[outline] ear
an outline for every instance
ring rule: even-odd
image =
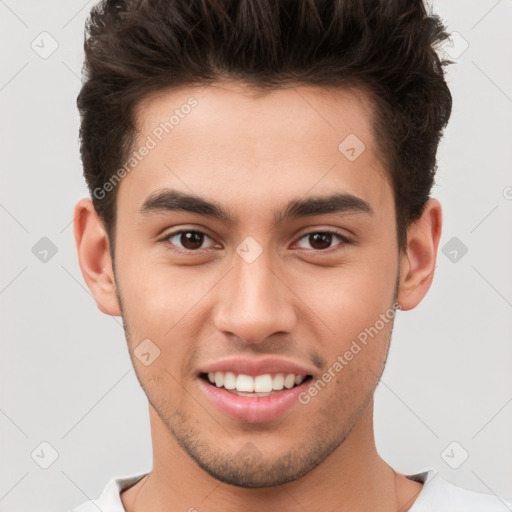
[[[79,263],[83,277],[96,302],[97,306],[103,313],[114,316],[121,316],[121,312],[116,295],[115,281],[109,249],[108,237],[102,221],[97,214],[90,198],[84,198],[77,203],[74,210],[74,234],[78,255]]]
[[[400,281],[397,299],[404,311],[412,309],[418,305],[424,297],[431,286],[436,265],[437,251],[442,229],[442,206],[436,199],[429,199],[420,218],[409,226],[407,234],[407,247],[400,257]]]

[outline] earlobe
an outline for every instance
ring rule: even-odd
[[[411,225],[408,230],[407,248],[401,256],[400,282],[397,300],[403,310],[410,310],[417,306],[425,296],[431,286],[436,265],[437,253],[442,227],[442,206],[436,199],[429,199],[420,218]]]
[[[85,281],[95,300],[98,307],[103,313],[114,316],[122,316],[116,294],[115,282],[109,248],[109,240],[103,224],[89,198],[83,198],[76,205],[74,211],[74,234],[80,268]]]

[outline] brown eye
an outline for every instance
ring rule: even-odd
[[[332,238],[333,238],[332,234],[328,233],[317,233],[308,235],[311,246],[315,249],[325,249],[329,248],[332,242]]]
[[[330,249],[333,239],[337,238],[345,243],[337,245],[343,245],[350,242],[346,237],[336,232],[330,231],[323,231],[321,232],[313,232],[305,234],[300,240],[306,239],[312,249],[317,251],[321,251],[325,250]],[[307,249],[309,247],[302,247]]]
[[[192,251],[196,251],[201,248],[205,238],[211,238],[201,231],[185,230],[174,232],[165,237],[164,240],[182,249]],[[176,241],[172,241],[173,238]]]

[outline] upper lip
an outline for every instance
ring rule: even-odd
[[[230,372],[252,376],[267,374],[277,374],[281,373],[286,375],[290,374],[299,375],[313,375],[313,371],[305,366],[292,361],[273,357],[267,357],[256,359],[244,357],[232,357],[207,364],[200,369],[198,373]]]

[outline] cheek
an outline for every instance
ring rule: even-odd
[[[384,261],[381,257],[378,261],[372,262],[365,261],[348,263],[335,269],[331,268],[328,272],[323,275],[318,274],[299,279],[295,282],[300,283],[301,289],[297,293],[311,309],[318,318],[326,325],[328,337],[337,339],[334,346],[338,347],[350,341],[366,328],[374,325],[381,315],[386,313],[393,303],[397,269],[396,265],[390,261]]]
[[[184,376],[190,374],[191,361],[193,360],[204,323],[198,316],[201,312],[201,301],[208,293],[219,279],[204,272],[199,276],[198,268],[188,267],[172,268],[168,263],[156,262],[149,264],[142,261],[132,267],[125,266],[120,285],[124,309],[124,323],[127,328],[127,339],[131,354],[136,354],[137,347],[144,339],[149,339],[158,347],[159,355],[149,366],[144,366],[135,359],[133,361],[140,379],[147,383],[149,394],[155,398],[164,389],[173,396],[175,401],[181,401],[181,396],[178,382],[183,380]]]
[[[133,326],[139,329],[143,329],[157,338],[165,338],[170,334],[170,330],[196,305],[211,287],[204,273],[200,274],[196,268],[190,267],[173,267],[167,263],[147,259],[128,261],[119,269],[120,283],[119,283],[126,315],[130,320]]]

